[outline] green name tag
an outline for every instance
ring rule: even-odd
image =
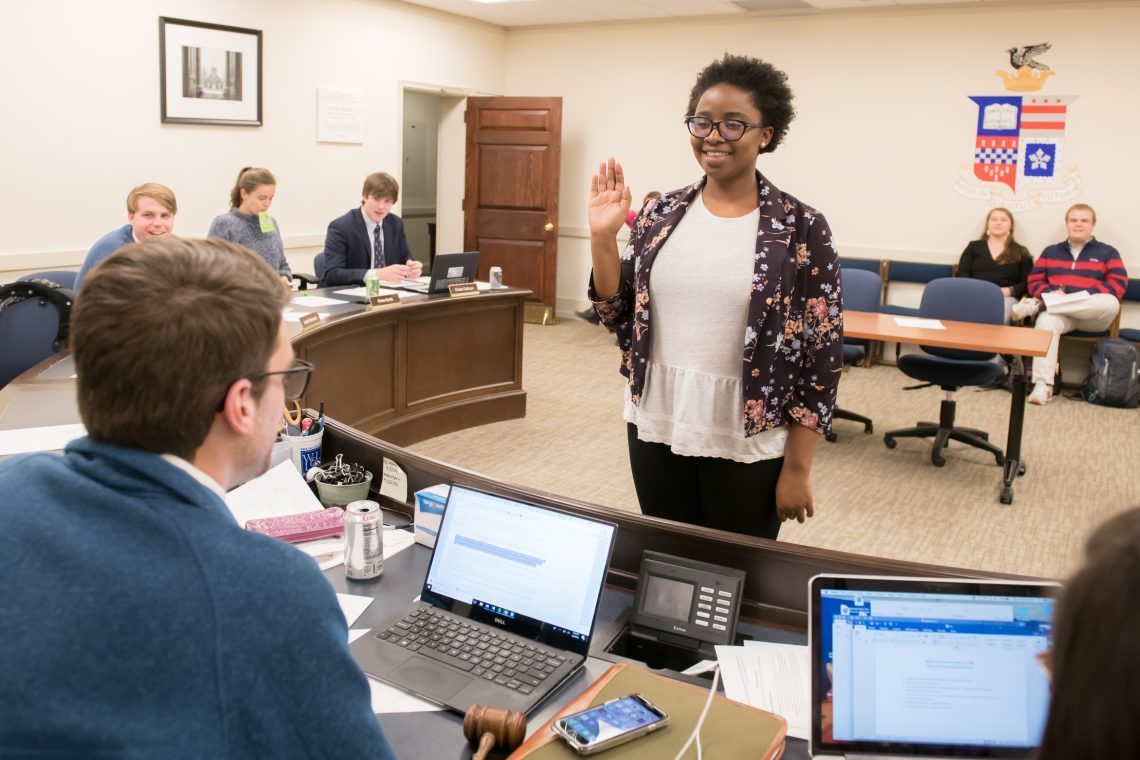
[[[275,225],[273,220],[268,213],[262,211],[259,215],[260,228],[263,233],[270,233],[275,231]]]

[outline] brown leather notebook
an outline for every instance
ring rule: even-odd
[[[707,698],[708,689],[664,677],[624,664],[614,664],[593,684],[538,730],[518,749],[509,756],[509,760],[572,760],[580,756],[553,733],[552,725],[559,718],[631,693],[641,693],[669,713],[670,723],[666,728],[597,754],[606,760],[630,760],[634,758],[673,758],[689,737]],[[709,760],[735,760],[748,758],[775,760],[783,755],[787,725],[783,717],[735,702],[718,695],[714,700],[701,730],[702,755]],[[689,754],[696,758],[695,744],[690,747]]]

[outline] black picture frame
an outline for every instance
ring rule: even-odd
[[[159,16],[160,98],[162,123],[263,127],[262,92],[263,67],[262,31],[218,24]]]

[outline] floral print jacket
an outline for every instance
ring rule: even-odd
[[[760,216],[747,326],[742,337],[742,414],[745,437],[794,421],[820,433],[829,430],[843,361],[842,308],[840,267],[830,231],[823,215],[775,187],[757,171]],[[622,355],[621,373],[628,378],[633,404],[640,401],[650,347],[651,311],[649,284],[655,257],[707,180],[703,178],[691,186],[665,194],[647,206],[637,215],[629,242],[621,254],[621,281],[618,292],[609,300],[598,300],[591,276],[589,295],[603,324],[617,335]]]

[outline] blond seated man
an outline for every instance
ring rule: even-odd
[[[1099,332],[1107,329],[1117,315],[1128,281],[1126,270],[1117,249],[1093,238],[1096,221],[1095,209],[1085,204],[1075,204],[1066,213],[1067,239],[1063,242],[1049,246],[1042,252],[1028,278],[1028,290],[1030,297],[1013,306],[1013,315],[1018,318],[1028,317],[1044,309],[1036,318],[1035,329],[1051,331],[1052,335],[1047,355],[1033,359],[1034,388],[1029,397],[1029,403],[1041,405],[1047,404],[1053,393],[1052,383],[1055,375],[1060,335],[1076,330]],[[1048,294],[1087,294],[1072,301],[1047,307],[1043,299]]]

